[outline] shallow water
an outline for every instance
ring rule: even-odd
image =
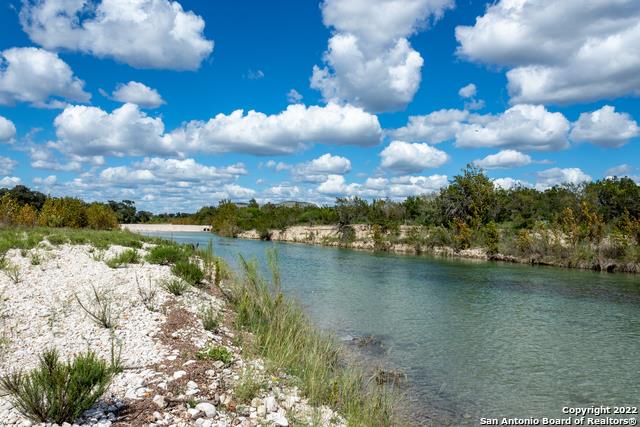
[[[181,242],[206,244],[213,238],[215,253],[235,264],[238,253],[263,260],[267,247],[277,247],[285,292],[299,299],[315,323],[341,337],[373,335],[383,346],[370,352],[369,357],[406,373],[409,381],[408,395],[420,413],[421,425],[478,425],[480,417],[562,417],[561,407],[600,405],[639,405],[640,398],[640,276],[599,273],[565,269],[384,254],[302,245],[218,238],[208,233],[154,233]]]

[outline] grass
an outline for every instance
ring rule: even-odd
[[[235,281],[231,290],[232,296],[231,301],[237,313],[237,326],[254,333],[258,355],[268,360],[274,369],[283,371],[298,378],[301,388],[312,404],[317,405],[327,404],[343,415],[351,426],[388,426],[397,424],[394,408],[394,393],[391,387],[377,384],[356,367],[345,364],[341,349],[333,338],[315,329],[298,304],[285,297],[280,289],[280,277],[277,267],[277,258],[274,252],[270,252],[268,257],[273,276],[269,282],[259,274],[257,263],[240,258],[244,277]]]
[[[103,395],[111,382],[113,375],[113,371],[107,363],[100,359],[91,351],[77,356],[72,361],[65,363],[60,361],[58,353],[54,350],[47,350],[41,355],[38,367],[27,373],[20,371],[5,375],[0,378],[0,389],[8,395],[13,405],[21,414],[35,422],[47,422],[61,424],[66,422],[73,423]]]
[[[172,273],[183,280],[188,284],[196,286],[202,283],[202,281],[204,278],[204,273],[199,266],[191,262],[187,261],[178,261],[171,269]]]
[[[77,301],[81,307],[89,316],[93,321],[104,328],[111,329],[115,327],[115,322],[111,299],[107,293],[103,291],[99,291],[92,285],[92,294],[90,303],[83,303],[81,299],[76,294],[75,296]]]
[[[213,306],[209,305],[201,310],[199,316],[203,324],[204,329],[208,331],[215,331],[218,327],[220,322],[220,318],[218,312]]]
[[[257,397],[260,391],[265,386],[265,382],[260,380],[252,369],[246,369],[238,382],[234,387],[234,394],[239,403],[249,404],[253,398]]]
[[[165,244],[156,246],[151,249],[146,257],[147,262],[151,263],[151,264],[168,265],[174,264],[180,261],[187,261],[189,257],[188,254],[184,248],[173,244]]]
[[[224,347],[216,345],[209,345],[201,349],[196,353],[196,357],[201,360],[210,360],[221,361],[226,364],[229,364],[233,359],[233,355]]]
[[[180,279],[166,279],[160,282],[161,287],[170,293],[176,296],[182,295],[188,291],[189,287],[187,283]]]
[[[111,268],[116,268],[123,265],[136,264],[140,263],[141,259],[140,255],[137,250],[132,248],[133,249],[128,249],[122,252],[117,256],[106,261],[106,264]]]
[[[12,263],[8,261],[4,260],[2,267],[3,272],[14,284],[18,284],[21,280],[21,271],[19,266]]]
[[[154,312],[157,311],[156,303],[157,293],[157,288],[153,287],[150,282],[148,288],[143,288],[140,284],[137,275],[135,277],[138,293],[140,297],[141,301],[147,310]]]

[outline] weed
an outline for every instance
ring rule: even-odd
[[[210,305],[200,310],[200,318],[203,324],[204,329],[208,331],[214,331],[218,328],[219,324],[219,315],[217,311],[213,308],[214,307]]]
[[[246,369],[238,382],[233,389],[237,400],[241,403],[249,404],[253,398],[257,397],[261,389],[266,384],[258,378],[258,374],[251,369]]]
[[[171,269],[172,273],[186,282],[191,285],[197,285],[201,283],[204,277],[203,271],[195,264],[188,261],[178,261]]]
[[[54,350],[47,350],[41,355],[38,367],[27,373],[20,371],[5,375],[0,378],[0,389],[10,396],[13,406],[26,417],[36,422],[48,422],[60,424],[67,422],[72,423],[96,402],[106,391],[113,377],[113,370],[92,352],[76,356],[74,360],[66,363],[60,362],[58,353]]]
[[[143,288],[139,283],[137,275],[136,274],[135,278],[139,296],[143,304],[148,310],[153,312],[157,311],[156,305],[155,303],[157,295],[157,289],[153,287],[150,282],[148,288]]]
[[[32,251],[30,255],[30,259],[31,265],[35,265],[33,266],[40,265],[42,262],[42,257],[39,252],[35,251]]]
[[[185,282],[179,279],[164,279],[160,284],[160,286],[170,293],[176,296],[179,296],[185,293],[189,289],[189,285]]]
[[[111,268],[116,268],[122,265],[133,264],[137,264],[140,262],[141,258],[137,250],[135,249],[129,249],[124,251],[117,256],[113,258],[106,261],[106,264]]]
[[[152,264],[168,265],[177,263],[179,261],[186,261],[188,257],[184,249],[176,245],[158,245],[151,249],[146,257],[147,261]]]
[[[19,266],[8,261],[4,262],[3,270],[4,274],[15,284],[18,284],[21,280],[21,271]]]
[[[212,360],[221,361],[226,364],[230,363],[233,359],[233,355],[224,347],[216,345],[210,345],[201,349],[196,353],[196,357],[201,360]]]
[[[92,298],[91,305],[85,305],[77,295],[74,296],[82,309],[89,315],[91,319],[99,325],[109,329],[116,327],[114,316],[112,309],[112,303],[111,299],[107,293],[103,291],[98,291],[93,285],[92,287],[93,295],[90,297]]]

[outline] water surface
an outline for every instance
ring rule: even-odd
[[[384,350],[373,354],[381,364],[403,370],[409,378],[408,394],[426,425],[478,425],[480,417],[562,417],[562,406],[613,405],[639,405],[640,399],[640,276],[600,273],[566,269],[362,252],[306,245],[219,238],[207,233],[154,234],[181,242],[206,244],[213,238],[215,253],[237,265],[237,253],[263,260],[266,248],[277,247],[285,292],[299,299],[316,325],[342,337],[372,335],[381,340]]]

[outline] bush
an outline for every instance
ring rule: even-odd
[[[43,226],[56,227],[60,227],[81,228],[87,225],[86,206],[82,200],[69,197],[63,198],[51,198],[47,199],[43,206],[39,216],[39,224]]]
[[[0,199],[0,223],[10,225],[14,224],[15,220],[18,215],[20,208],[19,204],[9,193],[5,193]]]
[[[496,225],[493,221],[486,225],[484,232],[485,232],[485,241],[487,253],[490,255],[494,255],[499,252],[500,234]]]
[[[232,354],[224,347],[216,345],[211,345],[202,349],[197,352],[196,357],[201,360],[212,360],[221,361],[226,364],[230,363],[233,359]]]
[[[191,285],[196,285],[202,282],[204,275],[203,271],[195,264],[188,261],[178,261],[172,268],[172,273],[186,282]]]
[[[61,424],[66,422],[72,423],[96,402],[106,391],[113,377],[113,370],[103,361],[97,358],[93,352],[89,351],[85,354],[76,356],[73,361],[64,363],[59,360],[58,353],[54,350],[47,350],[40,357],[40,362],[38,367],[27,373],[20,371],[0,377],[0,390],[9,395],[13,405],[21,414],[36,422],[47,422]]]
[[[147,261],[152,264],[168,265],[177,263],[179,261],[186,261],[188,257],[185,251],[181,247],[174,245],[159,245],[152,248],[146,258]]]
[[[25,226],[32,227],[36,225],[38,220],[38,215],[35,209],[31,205],[27,204],[21,207],[17,214],[15,220],[15,224]]]
[[[109,267],[114,268],[118,267],[122,265],[131,264],[136,264],[140,263],[140,256],[136,249],[129,249],[124,251],[117,256],[111,259],[106,261],[106,263]]]
[[[109,206],[101,203],[93,203],[86,209],[87,225],[88,227],[94,229],[114,229],[118,228],[118,220],[116,215]]]
[[[200,318],[203,324],[204,329],[208,331],[214,331],[218,328],[219,324],[219,318],[218,313],[211,305],[201,310],[200,314]]]

